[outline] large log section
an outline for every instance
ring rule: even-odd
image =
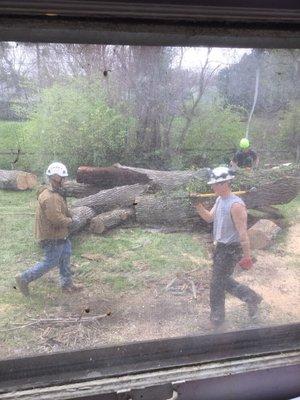
[[[24,190],[33,189],[37,184],[37,176],[33,174],[27,172],[14,170],[0,170],[0,189],[20,190]]]

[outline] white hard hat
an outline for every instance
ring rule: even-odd
[[[228,181],[234,179],[234,172],[227,167],[216,167],[218,168],[214,168],[211,172],[210,180],[208,182],[209,185],[217,183],[222,182]]]
[[[51,164],[50,164],[46,171],[46,175],[49,176],[55,175],[55,174],[61,177],[66,177],[68,176],[68,172],[66,166],[63,164],[59,162],[55,162]]]

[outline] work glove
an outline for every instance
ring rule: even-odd
[[[253,261],[251,257],[243,257],[238,263],[241,268],[245,270],[248,270],[252,268],[253,266]]]
[[[69,232],[72,233],[78,230],[81,226],[81,222],[78,217],[74,216],[72,219],[72,221],[70,225],[69,226]]]

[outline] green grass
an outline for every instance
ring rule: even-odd
[[[294,200],[289,203],[283,205],[277,206],[277,207],[283,214],[286,219],[291,223],[295,223],[296,221],[300,221],[300,211],[299,213],[300,207],[300,196],[297,196]]]
[[[83,283],[89,296],[99,296],[99,287],[105,287],[109,293],[119,299],[120,294],[140,290],[152,282],[164,285],[172,279],[178,271],[182,273],[197,269],[209,269],[207,252],[200,242],[199,237],[188,233],[179,233],[165,234],[157,232],[153,233],[141,228],[132,229],[117,229],[106,235],[99,236],[82,233],[73,238],[73,252],[72,261],[75,273],[75,279]],[[14,287],[14,276],[32,265],[41,258],[42,253],[35,241],[33,233],[34,227],[34,214],[36,203],[36,195],[35,191],[27,192],[0,191],[0,233],[1,237],[0,280],[0,340],[8,346],[30,350],[35,344],[35,336],[38,341],[39,330],[23,329],[15,331],[1,332],[11,326],[15,321],[19,323],[32,318],[39,318],[43,315],[58,315],[65,301],[68,307],[71,307],[70,300],[63,298],[58,286],[58,272],[55,270],[33,283],[31,289],[33,294],[31,298],[25,298]],[[286,205],[279,207],[289,221],[294,222],[299,216],[300,202],[299,198]],[[100,256],[98,261],[92,261],[82,256],[87,253]]]
[[[129,292],[137,287],[141,288],[152,280],[160,281],[164,276],[168,279],[179,271],[187,271],[197,268],[207,268],[206,254],[197,240],[192,235],[184,233],[167,234],[146,232],[143,228],[116,230],[104,236],[99,236],[83,233],[73,238],[73,252],[72,261],[75,273],[75,280],[82,282],[93,293],[97,293],[99,284],[105,285],[111,293]],[[33,295],[30,299],[24,298],[15,287],[14,276],[31,266],[42,257],[42,253],[34,238],[34,214],[36,203],[36,191],[21,192],[7,191],[0,191],[0,232],[1,238],[0,283],[0,323],[2,327],[15,321],[21,322],[30,316],[39,315],[45,311],[49,313],[54,312],[61,297],[58,285],[58,273],[56,269],[30,285]],[[101,255],[100,261],[92,261],[82,257],[86,253]],[[27,333],[21,331],[20,336],[24,335],[24,343],[28,340]],[[12,337],[5,334],[6,339]]]

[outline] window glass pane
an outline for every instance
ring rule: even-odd
[[[300,50],[200,48],[24,43],[2,42],[0,46],[0,169],[1,258],[0,263],[0,357],[4,358],[136,341],[231,331],[296,322],[300,320],[299,259],[299,222],[300,98]]]

